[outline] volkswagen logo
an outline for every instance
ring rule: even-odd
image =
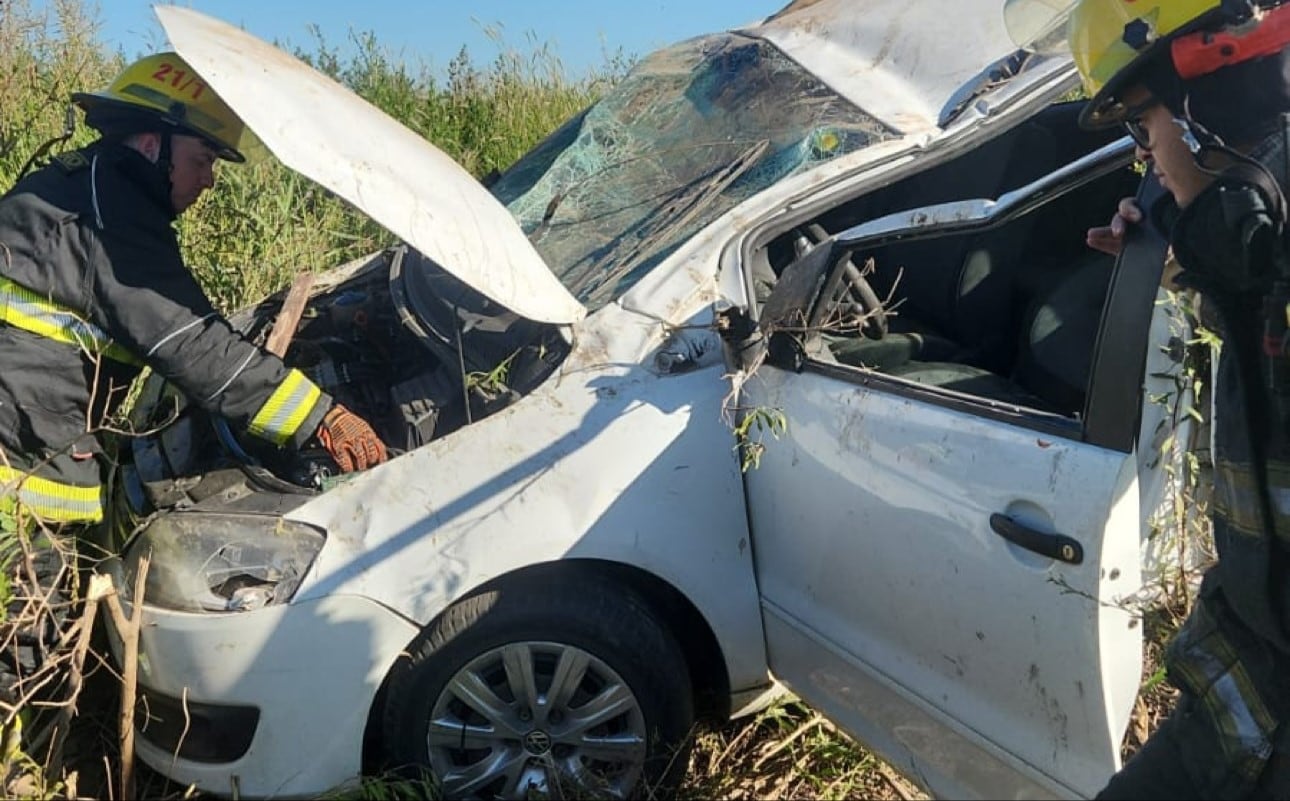
[[[550,736],[544,731],[540,730],[534,730],[527,734],[524,739],[524,744],[526,749],[531,755],[538,756],[544,755],[550,750],[552,743]]]

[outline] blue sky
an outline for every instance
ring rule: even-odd
[[[607,55],[641,56],[659,47],[698,34],[739,26],[774,13],[789,0],[510,0],[473,0],[451,3],[435,0],[183,0],[178,3],[241,26],[263,39],[311,50],[316,41],[309,31],[310,24],[317,25],[329,46],[344,46],[352,32],[372,31],[386,49],[412,63],[422,63],[441,71],[464,44],[477,66],[490,61],[500,48],[485,31],[495,29],[507,47],[527,53],[544,44],[558,57],[568,73],[577,75],[604,64]],[[150,0],[98,0],[102,41],[132,57],[165,46]],[[34,0],[35,7],[52,4],[52,0]]]

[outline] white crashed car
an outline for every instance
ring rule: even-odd
[[[1088,797],[1114,770],[1141,672],[1141,629],[1122,601],[1138,591],[1166,466],[1156,455],[1170,413],[1151,399],[1173,390],[1169,323],[1157,301],[1162,244],[1145,237],[1116,262],[1086,249],[1084,235],[1140,184],[1127,138],[1077,129],[1078,103],[1057,102],[1078,83],[1069,58],[1017,51],[995,0],[800,0],[758,25],[690,40],[651,54],[601,100],[573,118],[485,188],[433,147],[307,66],[240,30],[177,5],[156,8],[173,47],[237,110],[280,160],[366,210],[403,244],[319,276],[285,357],[379,429],[394,458],[363,474],[339,476],[322,450],[280,451],[234,434],[156,378],[146,385],[134,413],[138,436],[116,478],[117,579],[129,588],[147,554],[137,747],[143,761],[170,777],[222,796],[312,796],[375,772],[429,768],[447,796],[641,795],[677,781],[694,722],[748,714],[785,686],[937,796],[995,798]],[[285,304],[281,294],[236,317],[244,332],[263,342]]]

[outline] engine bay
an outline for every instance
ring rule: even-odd
[[[506,407],[545,379],[570,349],[559,327],[529,322],[487,300],[414,250],[401,246],[318,276],[282,357],[338,402],[365,419],[383,440],[392,459]],[[241,499],[257,491],[293,496],[317,494],[343,479],[332,457],[313,441],[301,449],[282,448],[233,428],[228,421],[204,411],[158,375],[145,380],[131,418],[135,435],[131,440],[131,465],[126,480],[134,511]],[[285,291],[229,318],[230,323],[251,341],[264,347],[284,309]]]

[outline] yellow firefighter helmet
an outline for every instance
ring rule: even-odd
[[[249,151],[260,147],[258,140],[233,111],[182,58],[173,53],[166,52],[147,56],[127,66],[106,89],[97,92],[73,94],[72,100],[84,110],[87,124],[105,133],[129,133],[156,129],[158,123],[186,134],[202,138],[212,146],[221,158],[235,162],[244,162]]]

